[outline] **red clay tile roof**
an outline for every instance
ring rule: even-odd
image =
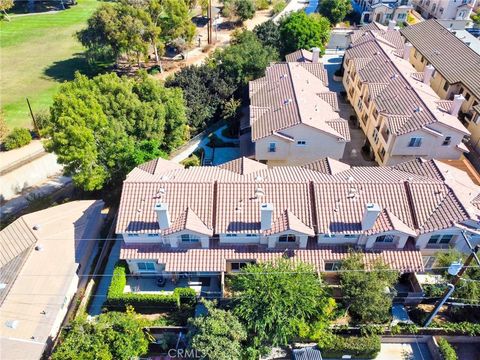
[[[260,245],[236,246],[212,246],[207,249],[173,249],[167,246],[146,244],[127,245],[123,244],[120,255],[120,259],[145,259],[156,260],[160,264],[165,264],[165,271],[170,272],[219,272],[227,270],[227,262],[240,260],[258,262],[272,261],[287,256],[294,261],[301,261],[313,265],[319,271],[325,271],[325,262],[342,260],[349,256],[349,248],[338,246],[310,246],[305,249],[270,249]],[[379,258],[392,268],[404,272],[424,271],[422,256],[419,250],[382,250],[380,251],[367,251],[363,255],[367,264],[371,264]]]
[[[141,170],[133,170],[124,183],[117,224],[117,233],[133,232],[148,233],[159,233],[158,224],[153,207],[157,202],[168,203],[171,220],[178,219],[189,208],[208,229],[212,229],[214,234],[233,233],[260,233],[260,203],[272,203],[274,208],[273,219],[277,219],[287,211],[317,233],[361,233],[360,224],[366,203],[376,203],[390,215],[388,221],[391,228],[399,228],[401,223],[419,233],[450,227],[453,223],[478,218],[479,214],[473,202],[480,189],[477,185],[471,184],[461,187],[457,184],[459,176],[452,170],[448,179],[443,175],[451,167],[441,170],[435,161],[416,160],[390,167],[354,167],[329,159],[302,166],[280,166],[269,168],[242,157],[219,167],[193,167],[183,170],[167,170],[151,174]],[[140,178],[138,171],[143,173]]]
[[[426,59],[450,84],[461,83],[476,97],[480,99],[480,56],[460,39],[447,29],[440,24],[437,20],[431,19],[404,28],[399,31]]]
[[[315,234],[313,228],[306,225],[297,217],[293,213],[288,210],[284,210],[278,218],[273,222],[272,227],[264,232],[265,235],[269,235],[281,233],[287,231],[293,231],[304,234],[310,236],[314,236]]]
[[[446,106],[429,86],[422,81],[424,75],[419,75],[408,61],[397,55],[402,52],[404,47],[399,31],[369,30],[360,30],[353,33],[351,47],[346,50],[345,61],[354,61],[354,72],[358,73],[362,83],[368,87],[370,99],[374,102],[379,113],[387,117],[390,131],[397,135],[401,135],[424,128],[431,124],[440,122],[467,134],[468,132],[455,116],[449,114],[445,107]]]
[[[195,213],[192,209],[188,207],[185,211],[180,214],[172,223],[170,227],[163,232],[164,235],[168,235],[185,230],[189,230],[197,233],[202,234],[209,236],[213,236],[213,230],[205,225],[201,219]]]
[[[348,124],[346,120],[339,118],[337,94],[328,90],[328,76],[322,63],[287,62],[274,64],[267,68],[265,77],[250,82],[249,86],[250,102],[250,119],[249,123],[252,129],[252,142],[279,132],[283,130],[302,123],[313,127],[345,141],[350,141]],[[242,127],[246,127],[245,122]]]

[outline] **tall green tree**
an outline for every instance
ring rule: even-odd
[[[263,345],[287,345],[298,333],[299,325],[315,321],[328,322],[333,301],[327,294],[325,286],[321,281],[311,265],[300,263],[295,263],[286,258],[275,262],[266,262],[247,266],[237,275],[231,278],[231,283],[235,301],[234,312],[245,324],[247,329],[252,335],[253,345],[258,348]]]
[[[55,349],[52,356],[52,360],[128,360],[146,354],[148,350],[148,341],[142,329],[147,325],[147,321],[139,317],[130,307],[126,313],[114,312],[109,312],[99,315],[96,320],[87,320],[86,316],[81,316],[74,320],[70,325],[70,329],[63,334],[60,343]]]
[[[230,46],[224,49],[216,50],[210,60],[210,64],[219,68],[221,72],[222,76],[229,78],[234,83],[238,85],[246,85],[249,81],[263,76],[268,65],[273,61],[277,61],[279,57],[277,50],[269,46],[264,46],[258,39],[252,31],[242,31],[233,35]]]
[[[11,9],[14,5],[14,1],[12,0],[0,0],[0,11],[3,13],[4,17],[8,20],[10,20],[10,18],[8,14],[7,15],[7,10]]]
[[[159,24],[161,28],[161,37],[167,43],[179,38],[184,39],[188,44],[192,41],[196,30],[195,26],[192,22],[189,13],[188,5],[185,0],[161,0],[162,13],[160,15],[160,20]]]
[[[152,155],[152,159],[158,155],[158,151],[168,152],[182,143],[184,139],[186,119],[183,97],[180,89],[167,89],[154,80],[144,75],[137,79],[120,78],[114,73],[101,75],[91,79],[77,73],[73,81],[63,84],[55,97],[50,111],[51,117],[42,132],[47,138],[45,145],[47,149],[57,155],[59,163],[64,164],[64,172],[72,177],[75,184],[86,191],[99,190],[107,184],[121,182],[129,171],[138,164],[135,159],[139,158],[136,150],[146,140],[156,140],[159,147]]]
[[[328,19],[332,24],[336,24],[344,20],[348,13],[352,12],[352,6],[349,0],[322,0],[320,3],[320,13]]]
[[[235,87],[231,80],[222,76],[218,67],[206,65],[195,66],[193,65],[183,68],[166,81],[165,85],[168,87],[176,87],[181,88],[185,99],[188,124],[193,132],[195,132],[202,129],[213,121],[215,115],[219,110],[221,106],[235,91]]]
[[[283,46],[283,53],[286,54],[301,49],[305,49],[309,50],[313,47],[317,47],[324,51],[330,37],[330,23],[327,18],[316,14],[307,15],[304,11],[298,11],[290,14],[280,22],[280,35]]]
[[[281,48],[280,27],[274,22],[271,20],[266,21],[261,24],[255,26],[253,30],[254,33],[264,46],[269,46],[278,50],[280,52]]]
[[[255,5],[253,1],[254,0],[235,0],[235,13],[242,22],[249,19],[252,19],[255,14]]]
[[[207,301],[203,301],[208,313],[203,316],[193,318],[189,320],[189,347],[197,351],[207,359],[224,360],[240,360],[242,356],[242,344],[247,338],[247,333],[243,325],[232,312],[216,308],[214,303]]]
[[[461,299],[474,300],[480,300],[480,268],[474,260],[471,265],[472,267],[467,269],[462,276],[462,280],[456,287],[452,297]],[[454,277],[448,273],[447,268],[454,262],[461,261],[464,263],[466,259],[466,255],[453,248],[445,252],[439,252],[435,263],[435,267],[443,268],[438,272],[443,275],[446,281],[449,281]]]
[[[344,304],[352,318],[359,323],[383,323],[387,321],[392,303],[392,297],[386,290],[392,289],[398,278],[398,273],[392,270],[380,260],[368,265],[368,269],[362,253],[352,252],[348,258],[342,262],[340,277]]]

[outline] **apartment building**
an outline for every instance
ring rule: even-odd
[[[442,25],[436,20],[429,20],[400,30],[406,41],[406,47],[411,49],[408,58],[417,71],[421,72],[428,68],[433,72],[428,83],[441,99],[449,100],[462,99],[461,109],[463,122],[471,133],[471,141],[477,151],[480,151],[480,54],[476,52]]]
[[[285,256],[312,264],[319,272],[335,270],[348,253],[348,248],[362,249],[368,262],[380,257],[393,268],[403,272],[423,271],[423,261],[430,261],[433,253],[448,247],[465,248],[462,231],[479,228],[480,187],[472,183],[466,174],[450,166],[434,160],[418,159],[392,167],[352,167],[335,160],[326,158],[301,166],[281,166],[271,167],[247,158],[240,158],[219,166],[185,168],[160,158],[134,168],[124,182],[117,223],[116,232],[123,240],[120,257],[128,263],[131,273],[139,275],[157,274],[180,281],[185,275],[213,279],[207,284],[222,283],[225,272],[237,271],[248,263],[272,260]]]
[[[67,203],[25,215],[21,217],[0,231],[0,359],[9,359],[36,360],[45,358],[44,353],[49,351],[57,336],[79,284],[79,277],[88,273],[99,244],[95,241],[99,236],[103,220],[101,213],[104,201],[82,200]]]
[[[328,79],[326,71],[320,59],[320,50],[315,48],[312,52],[301,50],[286,56],[286,62],[273,64],[267,68],[265,77],[249,82],[250,109],[249,122],[241,125],[241,133],[248,133],[254,145],[254,150],[252,155],[256,160],[273,165],[304,164],[325,157],[339,159],[343,157],[346,143],[350,141],[350,134],[347,120],[340,117],[338,105],[337,94],[328,90]]]
[[[410,0],[353,0],[352,5],[355,11],[361,14],[361,23],[377,22],[384,25],[388,25],[389,21],[402,22],[406,21],[408,13],[413,7]]]
[[[461,140],[469,133],[456,117],[463,103],[462,97],[456,97],[452,100],[441,100],[429,85],[434,70],[429,66],[421,72],[412,67],[408,60],[411,47],[405,46],[399,32],[391,29],[384,29],[373,23],[351,34],[351,46],[345,51],[343,83],[349,100],[357,114],[359,125],[367,137],[365,148],[380,165],[394,165],[418,157],[444,159],[459,159],[467,149]]]
[[[466,25],[470,22],[470,16],[477,0],[412,0],[415,10],[422,15],[423,18],[428,19],[438,19],[448,27],[458,29],[464,29]]]

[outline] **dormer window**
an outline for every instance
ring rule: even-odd
[[[447,136],[446,138],[445,136],[444,142],[443,140],[442,146],[449,146],[451,143],[451,136]]]
[[[181,238],[182,243],[197,243],[201,240],[196,236],[188,234],[183,234],[182,233]]]
[[[278,240],[281,243],[295,243],[296,241],[296,236],[292,234],[288,234],[284,235],[281,235]]]

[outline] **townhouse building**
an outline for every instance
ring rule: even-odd
[[[476,150],[480,152],[480,55],[436,20],[429,20],[405,28],[400,31],[406,42],[406,47],[411,49],[407,57],[416,70],[421,72],[428,68],[433,72],[428,83],[439,97],[446,100],[459,99],[463,100],[460,109],[464,123],[471,134],[471,141]]]
[[[301,50],[286,56],[286,62],[273,64],[267,68],[265,77],[249,82],[250,110],[248,123],[241,123],[241,134],[248,134],[253,145],[253,152],[252,157],[259,161],[273,165],[304,164],[325,157],[339,159],[343,157],[346,143],[350,141],[350,134],[347,120],[340,117],[337,96],[335,92],[329,91],[327,73],[320,59],[320,50],[314,48],[312,52]]]
[[[361,23],[377,22],[384,25],[388,25],[389,21],[402,22],[406,21],[408,13],[413,9],[412,2],[411,0],[354,0],[352,3],[354,10],[361,15]]]
[[[394,165],[418,157],[444,159],[459,159],[467,149],[462,140],[471,133],[458,120],[457,115],[463,103],[463,98],[458,96],[451,100],[441,100],[429,85],[434,71],[432,67],[427,67],[422,71],[417,70],[408,62],[411,46],[404,44],[399,32],[392,29],[384,29],[373,23],[351,34],[351,44],[345,53],[343,66],[344,70],[343,82],[348,98],[356,113],[359,125],[367,137],[365,148],[380,165]]]
[[[391,167],[351,167],[334,159],[326,158],[301,166],[281,166],[271,167],[247,158],[240,158],[219,166],[184,168],[180,165],[161,159],[153,160],[134,169],[124,181],[116,232],[123,240],[120,257],[127,262],[131,273],[139,276],[159,275],[177,282],[186,277],[208,279],[207,285],[223,288],[224,273],[237,271],[247,264],[285,257],[309,263],[319,272],[334,271],[353,248],[363,252],[367,262],[381,257],[391,267],[405,273],[424,270],[424,261],[431,263],[435,252],[450,247],[465,248],[462,231],[479,229],[480,187],[471,182],[466,174],[450,166],[434,160],[417,159]]]
[[[470,21],[470,16],[478,0],[412,0],[412,4],[416,11],[421,14],[424,19],[437,19],[444,24],[444,26],[456,29],[464,29]]]

